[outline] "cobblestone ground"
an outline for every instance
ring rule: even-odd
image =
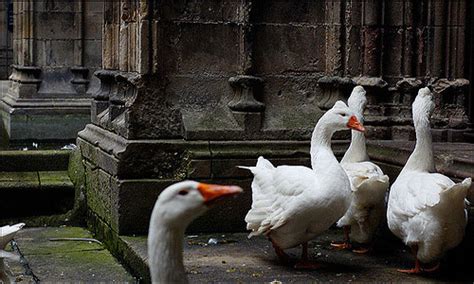
[[[25,273],[25,266],[16,262],[8,261],[7,264],[12,271],[17,281],[21,283],[33,283],[33,273],[42,283],[73,282],[82,281],[86,283],[97,282],[104,282],[133,283],[136,281],[102,245],[94,242],[79,240],[74,241],[63,239],[78,238],[92,238],[91,233],[82,228],[72,227],[65,227],[57,228],[46,227],[42,228],[30,228],[21,230],[15,239],[21,252],[28,263],[32,273]],[[54,242],[52,240],[60,238]]]
[[[184,262],[190,281],[197,283],[220,282],[263,282],[280,281],[284,283],[295,282],[324,281],[333,282],[368,282],[383,281],[410,282],[467,281],[472,282],[474,276],[468,260],[472,250],[464,246],[449,253],[443,261],[440,272],[429,275],[422,275],[416,276],[404,274],[396,270],[400,268],[410,268],[414,265],[414,261],[408,249],[397,240],[386,237],[377,241],[373,251],[365,255],[360,255],[347,251],[335,251],[330,246],[331,241],[342,241],[342,231],[334,229],[310,243],[311,258],[320,262],[322,268],[312,271],[297,270],[290,266],[283,265],[277,258],[269,241],[262,237],[258,238],[247,239],[247,234],[224,234],[188,235],[185,240]],[[146,256],[146,237],[122,237],[144,260]],[[300,248],[287,250],[295,261],[300,257]],[[215,245],[209,244],[218,241]]]
[[[358,255],[348,251],[337,251],[330,248],[330,241],[341,241],[342,234],[340,230],[333,229],[310,243],[310,257],[323,265],[319,269],[310,271],[298,270],[283,264],[278,260],[269,242],[263,237],[248,239],[244,233],[232,234],[212,234],[186,235],[185,242],[184,263],[191,283],[226,282],[262,282],[280,281],[284,283],[316,281],[341,282],[372,282],[376,281],[419,282],[474,281],[474,274],[468,257],[474,253],[467,238],[461,247],[450,252],[442,262],[441,270],[435,274],[413,276],[397,272],[397,268],[410,268],[413,264],[413,259],[407,248],[398,241],[386,236],[378,239],[372,252],[365,255]],[[32,272],[43,282],[106,282],[131,283],[136,281],[101,244],[87,241],[50,240],[56,238],[91,238],[91,234],[83,228],[26,228],[20,232],[16,239],[19,248],[28,262]],[[146,259],[146,237],[141,237],[121,237],[145,263]],[[25,273],[25,266],[14,262],[7,262],[20,283],[32,283],[32,276]],[[300,257],[300,249],[292,249],[287,251],[295,262]]]

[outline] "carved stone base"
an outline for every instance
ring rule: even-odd
[[[309,165],[309,141],[214,141],[158,140],[128,140],[102,128],[89,124],[79,135],[77,142],[85,162],[86,172],[86,195],[89,209],[119,234],[145,233],[148,228],[151,211],[160,192],[171,183],[186,179],[190,179],[208,182],[237,184],[244,188],[244,193],[237,197],[213,208],[209,213],[195,221],[190,227],[190,231],[240,231],[245,229],[244,217],[251,205],[251,195],[250,184],[252,179],[251,172],[235,167],[239,165],[255,165],[258,156],[263,155],[276,165],[283,164]],[[347,146],[347,142],[335,142],[333,148],[335,152],[341,156]]]
[[[2,122],[2,138],[9,141],[30,140],[72,140],[76,138],[77,134],[90,120],[90,99],[56,100],[15,99],[8,95],[5,95],[0,103],[0,111]]]

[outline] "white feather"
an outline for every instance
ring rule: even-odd
[[[337,102],[333,109],[327,112],[319,121],[314,130],[311,145],[311,156],[313,169],[302,166],[281,166],[275,167],[263,157],[259,157],[255,167],[242,167],[250,170],[254,176],[252,184],[252,206],[245,218],[248,229],[252,231],[248,236],[267,235],[282,249],[293,247],[308,241],[325,231],[341,217],[349,206],[348,199],[350,195],[350,184],[347,176],[335,157],[330,147],[331,136],[335,131],[346,127],[349,116],[343,119],[341,113],[352,113],[343,102]]]
[[[385,195],[389,186],[389,179],[378,166],[369,161],[366,148],[366,140],[364,134],[353,130],[351,143],[341,162],[342,166],[349,177],[351,184],[352,195],[351,196],[351,205],[345,214],[337,223],[338,226],[350,226],[351,230],[350,237],[351,240],[359,243],[367,243],[371,241],[385,214]],[[348,102],[351,109],[358,117],[360,121],[363,121],[363,113],[365,109],[367,100],[365,96],[365,89],[361,86],[356,86],[350,96]]]
[[[425,263],[432,262],[440,259],[446,251],[458,245],[464,237],[464,233],[467,222],[467,212],[465,208],[465,199],[471,183],[471,177],[460,183],[456,183],[442,174],[434,173],[434,163],[429,118],[434,108],[431,93],[427,88],[423,88],[419,92],[413,104],[413,116],[417,139],[415,149],[395,182],[391,187],[388,205],[387,216],[388,225],[391,231],[408,245],[418,245],[417,259]]]

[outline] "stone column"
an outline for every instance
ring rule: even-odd
[[[93,1],[29,1],[14,1],[14,62],[13,69],[10,79],[10,89],[3,97],[1,103],[1,110],[3,126],[10,141],[27,140],[70,140],[75,138],[79,130],[90,121],[90,94],[97,86],[92,74],[101,65],[101,29],[95,18],[101,18],[102,10],[102,3]]]
[[[10,71],[10,67],[12,59],[12,17],[11,17],[13,10],[13,2],[11,1],[3,1],[0,4],[0,80],[6,80],[8,77]],[[0,82],[0,92],[2,92],[2,82]]]

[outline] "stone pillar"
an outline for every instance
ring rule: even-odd
[[[11,1],[3,1],[0,4],[0,80],[6,80],[10,72],[10,66],[12,62],[12,22],[13,2]],[[2,90],[2,82],[0,82],[0,93]]]
[[[14,34],[13,38],[14,54],[14,62],[13,69],[10,79],[10,88],[1,100],[1,110],[3,126],[10,141],[27,140],[70,140],[75,138],[77,134],[90,120],[90,95],[97,87],[98,80],[92,77],[95,70],[99,68],[101,63],[101,26],[96,19],[101,19],[103,3],[92,1],[30,1],[14,1]]]

